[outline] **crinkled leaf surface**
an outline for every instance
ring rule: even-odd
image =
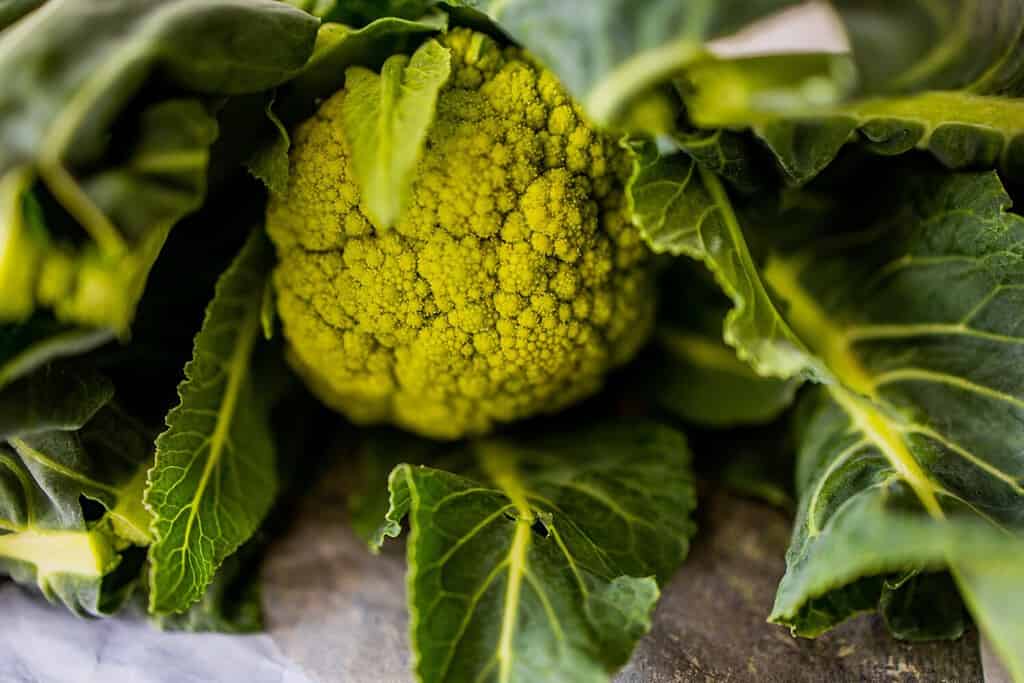
[[[451,52],[434,40],[428,40],[410,56],[396,55],[389,57],[378,74],[362,67],[352,67],[346,71],[346,94],[342,111],[344,131],[351,153],[353,170],[361,191],[362,203],[374,225],[381,229],[389,228],[397,218],[407,198],[412,173],[419,159],[433,118],[438,95],[450,75]]]
[[[399,465],[390,476],[391,504],[384,532],[396,536],[406,515],[412,530],[408,544],[409,590],[416,673],[421,681],[608,681],[611,673],[626,662],[638,638],[647,631],[659,588],[685,557],[694,527],[689,515],[696,501],[686,442],[678,432],[650,422],[616,421],[526,441],[485,441],[468,447],[473,464],[461,475],[422,466]]]
[[[749,22],[795,3],[791,0],[692,0],[688,2],[673,0],[599,0],[556,2],[544,0],[475,0],[464,3],[485,13],[556,73],[595,121],[606,124],[618,118],[636,97],[702,56],[707,41],[737,30]]]
[[[262,594],[259,574],[260,556],[265,549],[266,540],[255,538],[240,547],[238,551],[226,558],[200,599],[183,612],[154,616],[153,620],[159,628],[174,631],[232,633],[256,633],[264,630],[261,600]]]
[[[810,636],[853,614],[881,607],[898,634],[956,635],[963,622],[952,607],[942,612],[961,625],[912,618],[905,605],[918,605],[907,596],[925,580],[901,581],[909,574],[950,570],[970,611],[1019,676],[1023,670],[1020,623],[1007,615],[1021,610],[1013,591],[994,597],[1024,569],[1024,464],[1019,449],[1021,398],[1019,312],[1024,284],[1024,219],[1009,211],[1009,199],[995,173],[943,174],[904,165],[892,174],[852,180],[857,185],[839,204],[792,208],[774,217],[744,215],[742,220],[769,255],[762,267],[753,260],[743,239],[734,240],[716,257],[744,267],[715,271],[727,292],[738,287],[765,292],[747,313],[733,302],[750,323],[731,339],[748,358],[759,359],[764,370],[783,376],[811,367],[809,376],[824,383],[818,408],[803,423],[798,487],[802,506],[772,618]],[[706,259],[710,250],[691,246],[711,213],[719,210],[711,194],[704,211],[683,211],[669,224],[658,220],[684,201],[666,188],[650,190],[647,200],[664,193],[660,211],[651,206],[648,239]],[[782,329],[798,362],[774,364],[774,356],[755,353],[761,344],[776,344]]]
[[[138,575],[118,576],[115,572],[129,543],[147,543],[149,516],[141,506],[142,486],[152,453],[151,437],[111,404],[112,385],[96,373],[48,365],[0,390],[0,572],[19,582],[37,585],[48,599],[61,602],[75,613],[93,615],[110,614],[127,596],[126,588]],[[83,497],[100,504],[104,512],[98,520],[87,514],[82,504]]]
[[[1018,675],[1024,673],[1021,623],[1006,622],[1009,601],[1019,613],[1024,607],[1012,593],[992,599],[1009,576],[1024,577],[1024,463],[1019,445],[1024,378],[1020,377],[1020,295],[1024,288],[1024,218],[1008,212],[1009,199],[995,174],[942,175],[923,172],[873,186],[884,191],[882,206],[858,210],[848,204],[839,215],[825,216],[834,231],[827,238],[811,235],[786,245],[769,258],[763,272],[797,333],[830,368],[835,382],[805,423],[798,476],[801,510],[773,618],[800,631],[814,632],[878,601],[878,593],[861,579],[856,601],[843,589],[856,579],[906,571],[949,568],[955,577],[969,608]]]
[[[721,128],[707,129],[697,129],[690,131],[673,131],[672,141],[699,164],[724,179],[733,187],[743,192],[750,192],[772,186],[775,178],[771,159],[752,136]]]
[[[156,462],[150,473],[144,501],[154,516],[152,528],[154,541],[150,548],[150,610],[157,614],[181,612],[202,596],[221,563],[255,532],[276,495],[275,449],[269,422],[269,396],[261,395],[254,381],[253,350],[261,334],[261,313],[264,288],[273,255],[263,233],[257,229],[219,281],[179,389],[180,404],[167,415],[167,430],[157,438]]]

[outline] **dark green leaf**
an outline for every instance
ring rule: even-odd
[[[683,92],[693,121],[705,127],[751,127],[773,152],[787,180],[796,184],[807,183],[828,165],[844,145],[854,140],[876,154],[890,156],[916,149],[928,151],[949,168],[998,167],[1015,178],[1024,172],[1024,104],[1021,100],[968,91],[938,91],[895,97],[869,97],[844,101],[852,83],[843,67],[843,57],[808,55],[759,57],[728,61],[706,61],[690,70]]]
[[[0,31],[12,25],[19,19],[41,5],[46,0],[0,0]]]
[[[686,132],[678,131],[673,134],[673,140],[677,145],[700,165],[720,176],[741,192],[749,192],[771,186],[775,179],[770,158],[766,160],[763,150],[758,148],[757,141],[753,136],[718,128],[713,130],[697,130]]]
[[[261,588],[258,573],[261,556],[265,549],[265,540],[253,539],[240,547],[238,551],[226,558],[200,599],[181,614],[156,615],[152,620],[162,629],[191,632],[256,633],[264,629],[261,601]]]
[[[879,609],[890,631],[899,639],[916,641],[959,638],[970,624],[970,619],[958,594],[954,580],[948,572],[928,573],[911,572],[907,575],[885,582],[879,602]]]
[[[1024,110],[1016,97],[1024,93],[1024,48],[1019,36],[1024,28],[1024,6],[1017,0],[983,0],[973,3],[945,0],[932,3],[880,3],[861,0],[839,0],[836,4],[852,46],[852,66],[843,55],[779,55],[723,61],[706,60],[687,73],[683,90],[691,116],[701,126],[753,127],[774,152],[787,178],[798,185],[807,182],[823,169],[849,140],[857,140],[876,153],[890,155],[916,148],[926,150],[952,169],[997,167],[1016,178],[1024,172]]]
[[[995,588],[1024,565],[1024,465],[1018,450],[1020,405],[1018,299],[1024,280],[1024,219],[1007,212],[1009,200],[995,174],[940,175],[903,170],[898,179],[882,178],[885,201],[867,206],[855,199],[822,216],[818,232],[828,230],[832,235],[776,236],[777,248],[761,271],[797,334],[827,368],[829,385],[804,421],[798,475],[801,510],[773,619],[812,634],[848,616],[852,609],[837,603],[824,610],[822,601],[856,578],[946,568],[952,571],[971,612],[1014,667],[1020,670],[1021,633],[1005,621],[1008,596],[994,601]]]
[[[1024,608],[1002,593],[1024,565],[1024,464],[1019,449],[1023,378],[1019,378],[1019,294],[1024,288],[1024,219],[1008,211],[1010,201],[995,173],[944,175],[905,164],[885,174],[849,179],[851,189],[842,201],[799,204],[741,213],[743,222],[768,255],[762,267],[751,258],[735,211],[730,239],[704,237],[709,214],[728,213],[724,192],[686,193],[689,169],[672,158],[653,164],[677,183],[638,184],[649,205],[641,212],[652,244],[730,265],[715,272],[726,291],[764,291],[747,310],[738,307],[750,297],[733,302],[748,324],[731,341],[762,370],[785,378],[803,374],[826,384],[797,431],[802,442],[797,477],[801,508],[772,619],[812,636],[858,612],[878,608],[886,582],[910,572],[950,570],[971,613],[1018,673],[1024,673],[1022,631],[1009,615]],[[929,633],[956,633],[958,624],[932,624]],[[782,340],[789,354],[764,354]]]
[[[95,348],[110,340],[112,336],[109,331],[99,329],[79,328],[59,323],[45,315],[38,314],[23,323],[11,325],[0,325],[0,388],[55,359],[80,354]]]
[[[261,334],[260,315],[265,284],[272,262],[272,252],[261,230],[256,230],[220,280],[195,343],[193,357],[185,369],[186,380],[179,386],[180,403],[167,417],[168,428],[157,440],[156,462],[150,473],[145,502],[154,515],[153,529],[154,542],[150,549],[150,610],[157,614],[180,612],[201,598],[220,564],[253,534],[276,496],[275,451],[268,418],[271,397],[259,391],[254,379],[253,350]]]
[[[712,446],[716,453],[727,453],[727,459],[717,474],[717,478],[733,491],[741,495],[759,500],[793,512],[796,506],[793,488],[793,474],[794,456],[789,439],[780,436],[780,425],[774,425],[725,434],[715,432]]]
[[[354,484],[348,496],[348,507],[352,528],[368,545],[372,553],[377,553],[385,539],[385,529],[390,529],[389,525],[382,526],[381,520],[385,519],[389,508],[388,484],[389,474],[401,463],[416,465],[430,464],[436,466],[435,459],[437,448],[435,444],[397,431],[378,429],[360,434],[358,451],[354,460],[355,467]],[[395,535],[400,530],[394,529]]]
[[[694,527],[688,516],[694,505],[694,489],[686,443],[678,432],[652,423],[615,421],[603,425],[526,441],[493,440],[470,445],[467,455],[473,463],[463,476],[425,467],[399,465],[390,476],[391,504],[384,532],[393,537],[407,515],[412,531],[408,544],[410,601],[417,676],[423,681],[608,681],[611,673],[626,662],[638,638],[648,629],[659,583],[666,581],[685,556]]]
[[[818,362],[803,350],[802,344],[776,310],[769,294],[761,281],[732,203],[720,180],[685,154],[662,156],[651,142],[638,144],[634,171],[627,187],[627,195],[633,219],[650,247],[657,253],[683,254],[704,261],[734,305],[725,318],[723,337],[741,359],[750,363],[758,375],[786,379],[800,375],[818,373]]]
[[[337,0],[281,0],[284,2],[322,19],[327,19],[335,11],[337,4]]]
[[[264,183],[271,192],[282,193],[287,190],[290,169],[288,155],[291,142],[288,130],[273,110],[274,98],[268,98],[264,110],[266,119],[273,128],[272,135],[265,144],[258,145],[249,158],[245,160],[245,164],[251,174]]]
[[[115,574],[131,543],[144,544],[148,541],[149,516],[141,505],[143,483],[152,453],[151,436],[111,404],[111,386],[100,376],[50,365],[0,391],[0,572],[22,583],[35,584],[51,600],[61,602],[76,614],[107,615],[123,601],[138,573]],[[82,502],[85,497],[101,505],[104,512],[98,520],[85,512]]]

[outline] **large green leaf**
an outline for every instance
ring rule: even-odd
[[[147,543],[149,516],[141,506],[142,488],[152,452],[151,436],[111,404],[112,385],[95,373],[48,365],[0,391],[0,572],[19,582],[37,585],[48,599],[61,602],[75,613],[94,615],[110,614],[127,596],[127,589],[138,575],[138,568],[124,562],[129,545]],[[103,506],[100,518],[82,506],[85,498]],[[117,571],[121,564],[129,571],[124,575]]]
[[[647,631],[659,584],[665,582],[686,555],[694,526],[689,517],[695,503],[688,449],[680,433],[648,422],[612,421],[605,424],[524,441],[493,440],[470,445],[467,455],[473,463],[461,475],[422,466],[399,465],[390,476],[391,504],[384,532],[396,536],[406,515],[412,530],[408,543],[409,593],[416,674],[425,683],[448,681],[604,681],[627,660],[637,639]]]
[[[51,309],[61,319],[125,331],[146,276],[172,224],[201,203],[205,191],[208,151],[218,129],[205,104],[193,99],[154,101],[154,92],[184,92],[209,98],[265,89],[286,80],[301,67],[312,49],[317,19],[272,0],[154,1],[127,3],[84,3],[59,0],[48,2],[0,35],[0,71],[10,75],[0,95],[0,206],[4,216],[0,236],[0,286],[5,291],[0,320],[18,320],[40,307]],[[45,217],[25,205],[32,187],[50,206]],[[166,88],[142,88],[154,79]]]
[[[345,135],[350,149],[353,171],[361,192],[362,204],[376,227],[384,230],[392,225],[406,202],[412,173],[418,163],[434,114],[438,95],[450,76],[450,51],[435,40],[427,40],[412,56],[394,55],[386,60],[379,75],[362,67],[350,67],[346,73],[346,94],[342,110]]]
[[[269,422],[270,397],[256,384],[253,351],[261,334],[261,313],[264,288],[273,256],[262,230],[256,230],[218,283],[202,327],[195,340],[193,357],[185,369],[185,379],[179,387],[180,403],[167,415],[167,430],[157,438],[156,462],[150,473],[144,501],[153,514],[153,543],[150,548],[150,608],[156,615],[183,611],[202,596],[221,563],[255,532],[276,496],[275,449]]]
[[[688,2],[673,0],[595,0],[585,3],[538,0],[474,0],[464,3],[485,13],[556,73],[595,121],[606,123],[616,120],[639,96],[704,55],[706,41],[737,30],[753,20],[792,4],[796,0],[692,0]]]
[[[792,202],[780,211],[740,212],[734,239],[717,252],[692,247],[693,234],[702,235],[707,216],[721,210],[723,193],[704,196],[705,205],[675,214],[670,209],[701,198],[685,192],[686,168],[670,157],[665,163],[675,163],[674,184],[662,184],[663,200],[641,211],[642,216],[677,216],[672,223],[649,222],[648,238],[656,245],[680,245],[679,251],[743,266],[715,271],[726,290],[764,291],[745,315],[750,324],[730,339],[766,372],[786,377],[813,367],[808,376],[825,384],[819,417],[804,422],[798,480],[802,506],[773,618],[804,634],[816,634],[858,611],[881,608],[899,635],[955,635],[962,626],[916,619],[907,610],[922,604],[911,593],[934,591],[936,583],[914,575],[950,569],[969,609],[1016,671],[1022,672],[1020,629],[1008,615],[1021,612],[1013,594],[996,595],[1024,566],[1024,461],[1020,456],[1023,443],[1019,312],[1024,284],[1024,219],[1008,211],[1010,201],[995,173],[945,174],[902,164],[888,174],[849,178],[849,195],[833,204]],[[782,330],[793,354],[774,364],[774,357],[755,351],[778,341]],[[738,228],[741,220],[767,257],[762,267],[753,259]],[[956,608],[940,610],[959,624]],[[934,597],[924,602],[933,609],[940,601]]]
[[[954,573],[970,609],[1018,674],[1024,674],[1024,634],[1017,624],[1004,624],[1008,601],[1024,609],[1010,594],[994,601],[995,583],[1024,572],[1024,464],[1021,454],[1024,379],[1021,375],[1019,311],[1024,289],[1024,219],[1007,211],[1010,201],[995,174],[953,175],[921,174],[886,180],[886,200],[878,207],[843,206],[830,219],[832,234],[826,239],[810,235],[771,255],[762,273],[779,297],[793,328],[830,369],[836,382],[826,390],[824,405],[806,426],[798,479],[803,502],[774,618],[801,632],[822,629],[879,599],[861,581],[856,602],[842,588],[860,577],[947,567]]]
[[[657,253],[683,254],[704,261],[734,305],[725,318],[723,333],[725,341],[736,349],[738,356],[752,365],[758,374],[786,379],[800,375],[816,375],[822,372],[816,359],[809,354],[777,310],[759,277],[731,200],[718,177],[684,153],[662,156],[651,142],[635,145],[636,157],[634,171],[627,188],[627,195],[633,219],[650,247]]]
[[[844,99],[853,86],[843,57],[825,55],[756,57],[722,61],[706,60],[689,71],[682,90],[690,116],[697,125],[713,128],[752,128],[774,154],[787,181],[803,185],[823,170],[846,144],[854,140],[873,153],[896,156],[913,149],[926,150],[950,168],[997,167],[1015,178],[1024,175],[1024,104],[1021,100],[965,90],[944,90],[897,96]]]

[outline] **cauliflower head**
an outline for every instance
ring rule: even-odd
[[[518,48],[502,47],[486,35],[457,28],[441,39],[452,52],[452,75],[439,96],[435,119],[411,184],[411,198],[394,228],[377,230],[363,213],[342,124],[343,89],[325,101],[314,116],[294,130],[288,190],[268,203],[267,228],[280,256],[274,276],[278,308],[293,363],[322,400],[358,423],[389,422],[433,438],[450,439],[485,433],[498,424],[562,408],[596,391],[609,368],[627,361],[647,339],[653,323],[655,300],[651,257],[628,218],[624,192],[630,161],[615,139],[591,127],[555,77]]]

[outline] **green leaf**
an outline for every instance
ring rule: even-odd
[[[12,25],[19,19],[41,5],[46,0],[0,0],[0,31]]]
[[[34,178],[27,168],[18,168],[0,176],[0,290],[5,294],[0,300],[0,321],[19,321],[31,314],[35,303],[35,282],[47,244],[45,228],[41,223],[38,205],[29,193]]]
[[[337,4],[337,0],[281,0],[286,3],[322,19],[328,18],[336,8]]]
[[[347,498],[351,527],[376,555],[387,535],[398,536],[401,527],[381,522],[386,519],[390,504],[388,492],[388,483],[391,472],[400,464],[421,465],[430,464],[436,466],[435,459],[437,448],[432,442],[413,438],[403,432],[385,429],[360,432],[359,444],[354,461],[353,484]]]
[[[123,602],[137,574],[127,560],[129,544],[146,544],[149,516],[141,506],[142,486],[152,453],[151,436],[111,404],[111,384],[95,373],[57,366],[48,366],[18,380],[0,392],[0,572],[21,583],[35,584],[50,601],[59,601],[74,613],[99,616],[110,613]],[[103,515],[97,518],[83,508],[83,498],[102,505]],[[121,575],[119,564],[129,571]]]
[[[261,556],[267,543],[262,539],[254,538],[242,546],[237,552],[226,558],[200,599],[183,613],[153,616],[153,621],[162,629],[177,631],[229,633],[237,634],[256,633],[264,630],[263,616],[261,602],[261,586],[258,574]]]
[[[718,128],[711,130],[675,131],[672,135],[673,142],[701,166],[726,180],[731,186],[743,192],[751,192],[765,188],[775,181],[771,161],[759,147],[756,139],[752,136]]]
[[[585,4],[552,2],[544,0],[480,0],[466,3],[485,13],[556,73],[595,121],[606,124],[617,120],[637,98],[705,55],[705,46],[709,40],[731,33],[756,19],[793,4],[796,0],[697,0],[682,3],[675,0],[594,0]]]
[[[790,512],[795,511],[796,505],[792,479],[794,457],[791,441],[780,434],[782,430],[779,422],[768,426],[723,433],[716,432],[707,448],[714,448],[716,453],[726,452],[729,456],[717,472],[717,478],[727,487],[739,495],[760,500]],[[701,445],[696,445],[695,450],[700,458]]]
[[[256,230],[218,283],[202,327],[195,340],[193,357],[185,369],[185,379],[179,387],[180,404],[167,415],[167,430],[157,438],[156,462],[149,476],[144,502],[154,515],[152,531],[155,540],[150,549],[150,610],[156,614],[179,612],[201,598],[221,562],[253,534],[267,512],[276,494],[275,450],[269,423],[270,397],[260,393],[253,377],[253,350],[261,333],[262,296],[273,256],[262,230]]]
[[[267,99],[264,109],[266,119],[273,128],[273,133],[265,144],[257,145],[249,158],[245,161],[245,165],[252,175],[261,181],[271,192],[280,194],[287,190],[290,170],[288,155],[291,143],[289,132],[273,109],[275,99],[271,97]]]
[[[844,25],[864,91],[872,93],[901,94],[931,90],[967,90],[972,92],[1014,96],[1024,94],[1024,46],[1020,39],[1024,26],[1024,8],[1018,0],[980,0],[976,2],[957,0],[936,0],[926,3],[880,3],[861,0],[834,0],[833,5]]]
[[[649,241],[709,261],[724,289],[764,292],[744,314],[748,324],[730,340],[766,373],[784,377],[800,374],[824,383],[821,398],[797,431],[802,441],[797,478],[801,509],[772,618],[807,636],[817,634],[857,612],[878,609],[889,584],[910,573],[951,570],[968,608],[1015,670],[1023,673],[1019,629],[1008,615],[1024,608],[1001,591],[1024,568],[1024,464],[1019,450],[1023,378],[1018,377],[1020,291],[1024,291],[1024,219],[1008,211],[1010,201],[996,174],[941,174],[907,165],[846,179],[849,191],[826,202],[793,200],[773,210],[761,203],[742,208],[730,241],[706,230],[709,215],[728,212],[724,192],[688,193],[689,169],[678,156],[652,163],[666,173],[661,183],[636,183]],[[763,266],[754,260],[739,229],[741,220],[766,257]],[[758,353],[781,340],[790,341],[791,357]],[[960,625],[928,624],[930,634],[956,634]],[[903,615],[899,632],[910,636],[914,630]],[[657,180],[660,175],[641,168],[638,179]]]
[[[75,327],[60,323],[47,316],[38,314],[22,323],[11,325],[0,325],[0,388],[57,358],[76,355],[93,349],[113,339],[111,333],[106,330]]]
[[[722,340],[723,323],[729,308],[729,301],[709,278],[696,277],[691,263],[676,263],[662,278],[662,300],[656,337],[658,357],[644,383],[664,409],[683,419],[703,426],[722,427],[770,422],[790,405],[799,382],[793,378],[784,380],[760,376]]]
[[[884,179],[888,202],[859,209],[851,202],[825,218],[832,231],[828,240],[809,234],[771,255],[763,272],[798,334],[828,366],[834,380],[804,418],[798,476],[801,510],[773,618],[801,632],[815,632],[845,618],[853,610],[831,594],[859,577],[949,568],[975,618],[1018,673],[1024,673],[1019,629],[997,624],[1008,608],[993,597],[994,587],[1024,569],[1024,463],[1016,444],[1024,438],[1019,419],[1023,403],[1018,366],[1020,290],[1024,287],[1024,219],[1007,211],[1010,201],[995,174],[902,174],[898,180]]]
[[[150,620],[163,629],[196,632],[253,633],[264,630],[261,570],[266,556],[273,548],[273,541],[288,532],[299,497],[309,493],[309,484],[324,471],[322,460],[330,442],[337,443],[336,414],[330,412],[305,391],[300,380],[290,372],[280,358],[282,349],[279,345],[261,345],[253,362],[258,366],[254,378],[257,392],[271,405],[270,420],[275,451],[279,494],[260,527],[236,552],[225,558],[202,597],[184,612],[154,615]],[[382,497],[386,497],[386,476],[381,483]]]
[[[449,2],[442,0],[346,0],[340,4],[337,0],[285,0],[288,2],[327,21],[361,26],[383,18],[394,18],[413,20],[423,17],[443,3],[457,6],[463,4],[460,0]]]
[[[696,501],[686,442],[676,431],[649,422],[617,421],[524,441],[493,440],[472,444],[466,454],[472,464],[462,475],[421,466],[399,465],[390,476],[391,504],[384,533],[397,536],[403,516],[408,516],[412,532],[408,543],[409,593],[416,674],[421,681],[608,681],[611,673],[626,662],[638,638],[647,631],[659,584],[667,580],[686,555],[695,525],[688,519]]]
[[[307,118],[314,112],[317,101],[331,95],[343,87],[348,67],[360,66],[373,70],[379,70],[386,60],[394,55],[411,53],[430,35],[447,30],[447,14],[436,14],[414,21],[389,17],[380,19],[358,29],[335,23],[325,23],[319,29],[312,54],[300,73],[279,89],[275,110],[286,125],[291,126]]]
[[[394,223],[407,199],[412,173],[420,157],[435,111],[438,95],[450,75],[451,52],[434,40],[428,40],[410,57],[395,55],[386,60],[379,75],[362,67],[350,67],[346,73],[346,94],[342,110],[345,134],[351,153],[353,170],[361,191],[362,205],[377,228],[388,228]]]
[[[386,60],[398,54],[411,53],[428,36],[447,29],[447,14],[437,13],[415,21],[389,17],[382,18],[358,29],[335,23],[325,23],[319,29],[312,55],[299,73],[276,90],[273,100],[268,102],[261,130],[245,138],[244,142],[252,150],[244,162],[247,168],[273,192],[280,192],[287,187],[289,172],[288,154],[290,143],[289,129],[313,115],[318,104],[344,86],[346,70],[355,65],[378,71]]]
[[[850,91],[842,57],[824,55],[759,57],[727,61],[706,61],[689,71],[683,91],[692,120],[703,127],[751,127],[773,153],[786,179],[794,184],[804,184],[820,173],[851,140],[877,155],[896,155],[915,149],[927,151],[950,168],[997,167],[1014,178],[1024,173],[1024,104],[1018,99],[954,90],[928,92],[897,97],[865,97],[844,101],[844,92]]]
[[[661,379],[657,387],[657,398],[663,407],[685,420],[706,426],[721,427],[768,422],[779,416],[790,404],[799,382],[762,377],[737,357],[735,350],[721,342],[721,333],[707,334],[666,326],[657,332],[658,347],[664,352]]]
[[[960,638],[970,625],[970,619],[958,594],[954,580],[948,572],[928,573],[910,572],[885,583],[879,601],[879,609],[889,630],[899,639],[913,641],[921,641],[942,639],[949,640]]]
[[[627,186],[627,196],[632,217],[648,245],[657,253],[683,254],[703,261],[734,305],[724,320],[723,337],[741,359],[749,363],[759,375],[786,379],[802,375],[815,375],[821,372],[819,366],[777,311],[760,278],[732,203],[720,180],[686,154],[662,156],[651,142],[637,143],[634,171]]]
[[[267,89],[297,73],[312,48],[317,22],[307,14],[271,0],[217,0],[205,3],[172,0],[159,3],[46,3],[0,35],[0,72],[20,74],[0,94],[0,210],[5,218],[0,237],[0,284],[7,295],[0,309],[0,320],[19,320],[38,308],[49,308],[62,320],[110,328],[124,335],[149,270],[171,226],[201,203],[205,190],[208,153],[218,128],[206,109],[215,97]],[[47,215],[33,220],[24,204],[29,190],[46,199]],[[161,86],[146,91],[183,93],[180,99],[135,98],[150,80],[160,80]]]

